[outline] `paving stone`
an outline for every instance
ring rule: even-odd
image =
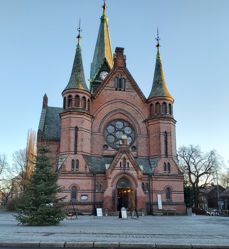
[[[94,243],[92,242],[66,242],[65,245],[66,248],[92,248],[94,247]]]
[[[94,248],[118,248],[120,246],[119,243],[120,242],[94,242]]]
[[[63,248],[65,246],[65,242],[61,242],[49,241],[51,242],[47,241],[43,242],[44,241],[40,242],[40,247],[42,248],[46,247],[45,248],[49,247],[58,248]]]
[[[22,241],[18,242],[12,241],[0,241],[0,247],[17,247],[32,248],[36,247],[37,248],[39,247],[40,243],[39,241],[35,242]]]
[[[129,242],[125,243],[120,243],[120,248],[129,248],[140,249],[144,249],[142,248],[146,249],[155,248],[155,244],[149,243],[134,243],[133,245],[133,242]]]
[[[156,248],[161,249],[192,249],[191,245],[174,244],[156,244]]]

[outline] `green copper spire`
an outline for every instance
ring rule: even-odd
[[[111,45],[109,32],[108,25],[108,18],[106,14],[106,8],[107,8],[105,0],[104,0],[103,9],[103,13],[100,19],[101,20],[95,49],[94,54],[93,60],[91,64],[90,79],[94,80],[105,60],[110,68],[114,67],[113,66],[113,61]]]
[[[81,38],[81,34],[80,21],[79,24],[77,39],[77,44],[75,56],[72,70],[71,74],[70,79],[66,88],[65,89],[65,90],[74,88],[88,91],[88,88],[86,84],[85,79],[83,65],[81,52],[80,41],[82,37]]]
[[[154,74],[153,85],[150,94],[148,98],[157,97],[172,97],[169,91],[165,80],[163,71],[162,66],[162,64],[160,56],[160,50],[159,52],[160,45],[159,41],[160,41],[158,30],[157,31],[157,35],[156,39],[157,43],[156,45],[157,49],[156,62]]]

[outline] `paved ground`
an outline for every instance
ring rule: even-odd
[[[41,246],[78,247],[83,245],[86,247],[95,247],[108,246],[113,247],[136,246],[144,248],[148,247],[167,248],[176,248],[174,247],[163,247],[163,245],[173,245],[177,248],[204,248],[203,245],[208,246],[208,248],[216,248],[216,246],[224,246],[224,248],[229,248],[229,217],[203,216],[145,216],[138,219],[131,219],[123,220],[116,217],[107,217],[99,218],[92,216],[79,216],[79,218],[74,220],[64,220],[59,226],[33,227],[29,227],[18,225],[12,213],[0,212],[0,246],[8,245]]]

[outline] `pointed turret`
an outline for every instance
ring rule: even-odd
[[[103,13],[100,19],[100,24],[99,31],[96,44],[93,60],[91,64],[90,78],[92,83],[94,81],[100,70],[107,71],[102,68],[103,66],[108,67],[109,72],[110,70],[113,66],[113,61],[111,45],[109,32],[108,25],[108,18],[106,14],[106,8],[107,8],[105,0],[104,0],[103,11]]]
[[[81,51],[80,43],[81,35],[81,29],[79,24],[78,32],[77,41],[78,39],[77,44],[76,51],[71,74],[68,84],[64,90],[73,89],[77,89],[84,90],[88,91],[88,88],[86,84],[85,79],[83,65]]]
[[[149,99],[153,97],[168,97],[172,98],[172,96],[169,91],[165,80],[163,71],[162,64],[160,56],[160,50],[159,52],[160,45],[159,41],[160,39],[158,33],[157,34],[157,39],[156,37],[157,43],[156,48],[157,46],[157,52],[155,70],[154,74],[153,85],[150,94],[148,98]]]
[[[90,111],[90,97],[91,95],[86,84],[85,79],[83,65],[82,60],[80,43],[81,35],[81,31],[80,24],[79,24],[77,40],[77,46],[74,61],[71,75],[68,84],[62,93],[63,99],[63,112],[68,112],[69,110],[77,112],[79,111],[81,112],[85,112],[89,113]]]

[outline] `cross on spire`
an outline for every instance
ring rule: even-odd
[[[157,27],[157,34],[156,38],[155,38],[157,42],[156,46],[159,50],[160,44],[159,40],[160,42],[159,31]]]
[[[81,35],[81,30],[82,32],[81,25],[81,19],[79,19],[79,25],[77,30],[78,30],[77,40],[78,40],[77,44],[80,45],[80,39],[82,38]]]
[[[102,7],[103,9],[103,15],[106,15],[106,8],[107,10],[106,0],[104,0],[104,3]]]

